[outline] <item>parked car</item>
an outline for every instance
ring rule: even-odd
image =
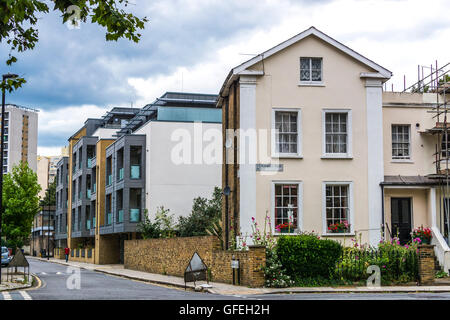
[[[1,247],[1,265],[4,266],[4,265],[7,266],[11,260],[12,256],[11,257],[10,252],[7,247]]]

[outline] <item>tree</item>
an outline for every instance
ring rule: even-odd
[[[139,42],[141,35],[138,29],[144,29],[144,24],[148,21],[146,17],[141,19],[124,10],[129,4],[129,0],[13,0],[0,0],[0,43],[5,43],[9,46],[10,50],[9,56],[6,62],[8,66],[18,61],[13,52],[22,52],[33,49],[39,40],[36,24],[43,14],[49,14],[49,9],[48,2],[53,3],[53,10],[62,13],[62,22],[76,24],[80,21],[85,23],[89,20],[94,23],[106,28],[106,35],[105,37],[107,41],[116,41],[120,38],[125,38],[135,42]],[[10,79],[1,85],[10,92],[19,87],[26,82],[24,78],[17,78],[15,79]]]
[[[44,198],[40,201],[40,206],[55,206],[56,204],[56,180],[54,180],[48,187],[45,193],[45,194]]]
[[[165,208],[162,206],[157,208],[157,213],[156,211],[154,222],[148,217],[147,210],[145,210],[144,216],[144,220],[138,224],[137,229],[138,232],[141,232],[141,234],[144,239],[159,238],[173,238],[176,234],[174,219],[173,215],[170,214],[170,210]]]
[[[202,197],[198,197],[193,200],[193,205],[192,210],[189,216],[185,217],[180,216],[179,218],[178,227],[179,235],[184,237],[193,236],[201,236],[211,234],[211,229],[217,229],[220,224],[222,201],[222,192],[220,188],[216,187],[215,186],[211,200]]]
[[[13,167],[12,171],[4,176],[3,189],[3,197],[2,236],[6,237],[8,243],[20,248],[25,240],[30,236],[33,219],[39,210],[39,199],[38,194],[41,189],[37,179],[37,174],[31,170],[26,162],[23,162]]]

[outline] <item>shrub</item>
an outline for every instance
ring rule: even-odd
[[[194,198],[191,214],[186,217],[180,216],[178,220],[178,233],[180,237],[201,236],[209,234],[208,230],[210,230],[216,226],[216,230],[221,217],[221,212],[222,190],[216,186],[214,189],[212,198],[208,199],[201,197]]]
[[[282,288],[287,287],[293,285],[293,281],[292,281],[290,276],[287,275],[278,257],[276,250],[272,249],[266,248],[266,266],[263,268],[265,276],[265,286],[267,287]]]
[[[344,249],[343,255],[337,266],[336,274],[337,278],[355,282],[364,281],[368,279],[367,268],[371,265],[377,265],[380,269],[382,283],[403,282],[416,281],[418,270],[418,261],[416,252],[417,248],[417,243],[401,246],[396,238],[392,241],[381,241],[377,248],[366,246],[361,246],[355,242],[353,247]]]
[[[277,246],[277,252],[282,266],[286,269],[286,273],[297,282],[303,278],[314,278],[318,277],[330,279],[335,269],[337,263],[342,254],[342,247],[338,242],[331,240],[322,240],[317,236],[313,234],[303,234],[296,236],[282,236],[278,239]]]

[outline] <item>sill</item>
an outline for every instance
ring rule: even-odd
[[[303,155],[299,154],[272,154],[271,158],[276,158],[281,159],[286,158],[303,159]]]
[[[321,81],[317,81],[305,82],[300,81],[298,84],[298,86],[313,87],[325,87],[325,83]]]
[[[351,236],[355,236],[355,233],[353,232],[351,233],[326,233],[321,235],[321,236],[326,237],[342,237]]]
[[[339,154],[335,155],[327,154],[321,156],[321,159],[331,159],[352,160],[353,158],[353,156],[351,155]]]
[[[410,159],[393,159],[392,158],[391,163],[414,163],[414,161]]]

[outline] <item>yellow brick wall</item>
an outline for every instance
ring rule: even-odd
[[[212,277],[212,281],[228,283],[232,283],[232,275],[231,262],[233,255],[240,260],[241,285],[256,287],[262,287],[264,284],[264,274],[260,267],[265,266],[265,249],[262,247],[252,247],[247,251],[225,251],[220,249],[220,243],[218,239],[212,236],[207,236],[203,237],[193,237],[162,239],[130,240],[125,240],[124,263],[125,268],[141,271],[183,277],[185,269],[194,253],[197,252],[209,269]]]

